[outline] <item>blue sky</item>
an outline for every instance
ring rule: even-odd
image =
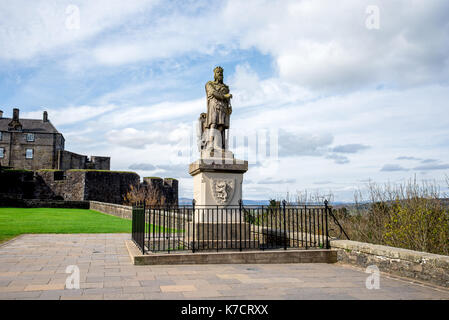
[[[66,149],[83,154],[112,156],[112,170],[133,170],[144,176],[176,177],[180,179],[180,196],[192,197],[193,183],[187,172],[188,163],[196,158],[196,151],[191,145],[195,121],[200,113],[206,110],[204,84],[213,78],[213,68],[219,64],[225,71],[225,80],[233,94],[232,134],[239,138],[245,136],[250,140],[267,132],[278,138],[276,157],[257,158],[251,145],[246,153],[237,145],[234,152],[250,161],[250,169],[245,176],[244,197],[248,199],[278,198],[304,191],[334,194],[336,200],[351,201],[355,190],[365,188],[367,181],[399,183],[416,176],[418,180],[436,181],[446,192],[445,175],[449,174],[449,122],[448,111],[449,91],[449,3],[445,1],[374,1],[344,0],[336,6],[334,1],[74,1],[1,1],[0,5],[0,109],[10,118],[13,107],[20,107],[22,117],[40,118],[43,110],[48,110],[50,119],[66,137]],[[366,25],[369,4],[379,7],[379,29],[369,29]]]

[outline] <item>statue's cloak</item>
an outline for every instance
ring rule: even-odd
[[[231,109],[229,101],[223,97],[223,95],[229,93],[229,87],[224,84],[217,83],[214,81],[210,81],[206,83],[207,109],[206,128],[210,128],[211,124],[214,124],[218,126],[223,126],[224,130],[229,128],[230,118]]]

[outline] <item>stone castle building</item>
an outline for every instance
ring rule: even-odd
[[[43,169],[54,169],[59,170],[82,169],[110,170],[110,157],[105,157],[91,156],[90,159],[86,156],[64,150],[65,144],[65,140],[63,136],[53,125],[48,118],[48,114],[44,110],[42,119],[19,119],[19,109],[14,108],[12,118],[3,118],[3,111],[0,110],[0,166],[18,169],[36,170]]]
[[[13,206],[20,205],[20,200],[36,200],[96,201],[119,204],[123,204],[128,193],[132,190],[137,190],[159,203],[171,205],[178,205],[178,183],[177,179],[144,178],[142,183],[138,174],[131,172],[110,171],[110,158],[94,156],[89,157],[64,150],[65,139],[49,120],[47,112],[43,113],[43,119],[19,119],[19,109],[13,109],[13,118],[4,118],[0,109],[0,206],[8,205]]]

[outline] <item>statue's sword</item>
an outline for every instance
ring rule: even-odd
[[[225,150],[228,150],[229,148],[229,127],[226,131],[225,129]],[[229,116],[231,115],[232,111],[231,99],[229,99],[228,105],[228,109],[226,111]],[[230,123],[229,124],[230,126]]]

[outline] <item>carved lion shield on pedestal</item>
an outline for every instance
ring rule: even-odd
[[[232,199],[235,188],[235,179],[212,179],[210,185],[211,185],[213,197],[217,204],[221,205],[225,205]]]

